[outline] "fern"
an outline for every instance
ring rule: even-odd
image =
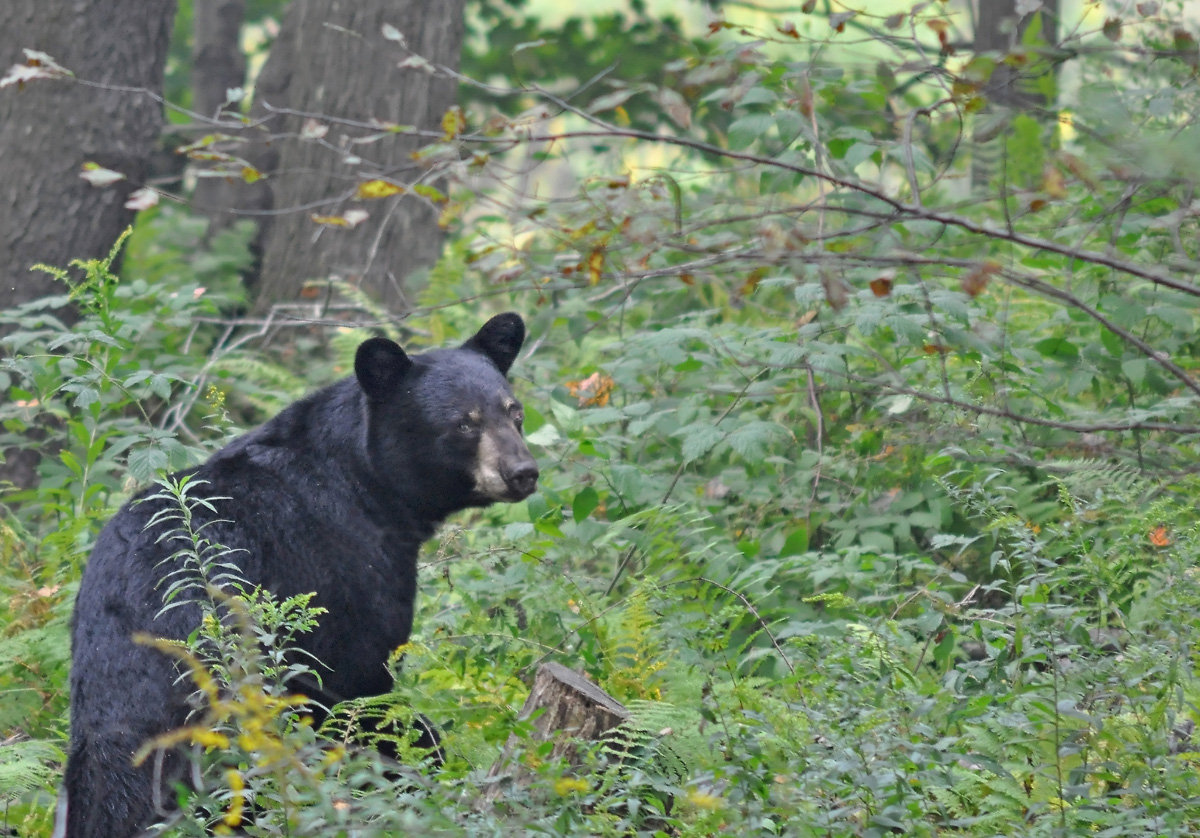
[[[0,743],[0,798],[6,805],[29,793],[52,786],[65,759],[63,752],[51,742],[40,740],[21,740],[14,737]]]
[[[658,618],[650,606],[648,588],[643,587],[633,592],[625,602],[625,607],[619,611],[610,638],[611,652],[608,657],[613,663],[613,668],[606,682],[610,692],[622,700],[637,698],[660,698],[660,689],[654,683],[666,664],[666,651],[657,640],[655,634]]]
[[[1098,460],[1051,460],[1042,466],[1048,473],[1055,474],[1058,480],[1073,496],[1092,499],[1128,498],[1144,494],[1150,484],[1134,466]]]
[[[256,407],[265,411],[274,412],[303,395],[310,387],[309,382],[278,364],[267,361],[260,357],[253,357],[239,353],[222,355],[215,359],[212,365],[213,372],[219,375],[223,373],[235,378],[240,382],[242,394]]]

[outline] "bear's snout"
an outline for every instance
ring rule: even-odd
[[[531,457],[517,463],[513,467],[502,469],[502,476],[506,484],[517,496],[517,500],[524,499],[533,493],[536,489],[539,474],[539,470],[534,460]]]

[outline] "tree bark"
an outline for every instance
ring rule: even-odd
[[[527,719],[540,709],[546,709],[533,723],[535,741],[554,741],[548,760],[565,758],[569,764],[577,764],[577,745],[581,742],[596,742],[602,740],[605,734],[631,718],[624,706],[584,677],[557,663],[547,663],[539,668],[530,693],[521,711],[520,718]],[[509,739],[501,755],[489,771],[488,781],[475,805],[480,812],[490,807],[511,787],[529,785],[534,775],[512,758],[519,741],[515,736]]]
[[[255,185],[264,197],[258,207],[266,210],[260,232],[261,264],[255,289],[259,311],[275,302],[296,300],[305,280],[336,277],[357,285],[393,311],[411,306],[406,279],[416,269],[433,265],[440,254],[442,235],[437,225],[438,209],[412,193],[360,203],[353,198],[356,183],[385,176],[402,185],[416,181],[421,171],[410,155],[421,143],[414,138],[388,134],[368,144],[352,144],[353,139],[379,133],[330,123],[311,123],[307,138],[300,135],[307,118],[277,108],[362,122],[378,121],[438,130],[445,112],[455,103],[457,81],[445,75],[396,66],[412,52],[434,64],[458,69],[463,34],[463,0],[293,0],[256,85],[253,114],[267,120],[270,146],[251,159],[269,178]],[[322,227],[310,215],[335,216],[353,207],[371,214],[354,228]],[[382,36],[385,23],[402,34],[407,48]],[[312,137],[312,125],[328,125],[328,134]]]
[[[65,289],[48,274],[29,271],[36,262],[65,267],[70,260],[103,257],[135,214],[123,206],[131,191],[139,187],[162,127],[162,107],[150,96],[126,90],[107,89],[69,80],[41,80],[0,90],[0,216],[0,308],[9,308]],[[1,0],[0,5],[0,73],[24,61],[23,47],[46,52],[83,81],[160,92],[176,3],[167,0],[151,3],[133,0]],[[0,481],[10,479],[22,488],[33,485],[35,456],[26,451],[0,466]],[[79,177],[82,164],[90,160],[125,175],[128,180],[103,188],[94,188]]]
[[[991,53],[1008,54],[1019,44],[1033,15],[1018,16],[1016,0],[977,0],[974,48],[975,53]],[[1002,63],[997,65],[981,92],[988,102],[987,112],[994,113],[996,108],[1023,111],[1033,110],[1051,105],[1015,67]],[[1004,152],[1002,136],[974,144],[971,169],[971,185],[974,190],[984,190],[997,170],[1000,157]],[[1057,28],[1059,13],[1059,0],[1042,0],[1040,9],[1043,40],[1050,45],[1057,45]]]
[[[73,258],[103,257],[135,213],[123,206],[130,192],[138,187],[162,126],[162,107],[154,98],[125,90],[110,90],[66,80],[37,81],[0,91],[0,203],[0,307],[8,307],[64,290],[45,274],[30,274],[29,267],[38,261],[62,267]],[[129,0],[4,0],[0,7],[0,72],[24,60],[23,47],[46,52],[83,81],[161,91],[175,3]],[[126,175],[127,180],[108,188],[94,188],[79,177],[81,165],[89,160]]]
[[[1032,14],[1019,18],[1016,8],[1016,0],[979,0],[974,47],[975,53],[988,52],[1009,53],[1019,43],[1032,18]],[[1006,64],[998,65],[984,89],[984,95],[990,102],[1011,108],[1027,109],[1045,105],[1045,99],[1036,91],[1019,83],[1020,75],[1018,70]],[[1050,45],[1057,44],[1058,0],[1043,0],[1040,7],[1043,40]]]
[[[206,118],[216,119],[227,102],[229,89],[244,87],[246,63],[241,47],[241,29],[245,16],[245,0],[193,0],[193,23],[192,110]],[[211,216],[214,228],[226,226],[231,219],[227,211],[236,199],[233,185],[220,178],[200,178],[197,183],[192,201],[194,209]]]

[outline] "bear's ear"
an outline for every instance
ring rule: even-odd
[[[355,373],[360,386],[370,399],[377,401],[384,400],[394,393],[404,375],[412,365],[412,361],[398,344],[386,338],[376,337],[369,339],[361,344],[356,352],[355,365]]]
[[[502,374],[506,375],[517,356],[525,339],[525,328],[522,318],[514,312],[508,312],[493,317],[483,325],[479,331],[464,344],[462,348],[478,352],[492,360]]]

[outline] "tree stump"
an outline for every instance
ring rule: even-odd
[[[570,765],[580,765],[578,743],[601,741],[607,732],[630,719],[630,715],[624,706],[583,676],[557,663],[546,663],[538,669],[533,686],[520,714],[520,719],[529,719],[536,710],[544,708],[544,712],[534,720],[531,742],[554,741],[549,759],[564,759]],[[500,756],[488,772],[487,781],[475,805],[478,811],[487,810],[511,788],[529,786],[535,774],[514,757],[520,741],[515,735],[510,737]]]

